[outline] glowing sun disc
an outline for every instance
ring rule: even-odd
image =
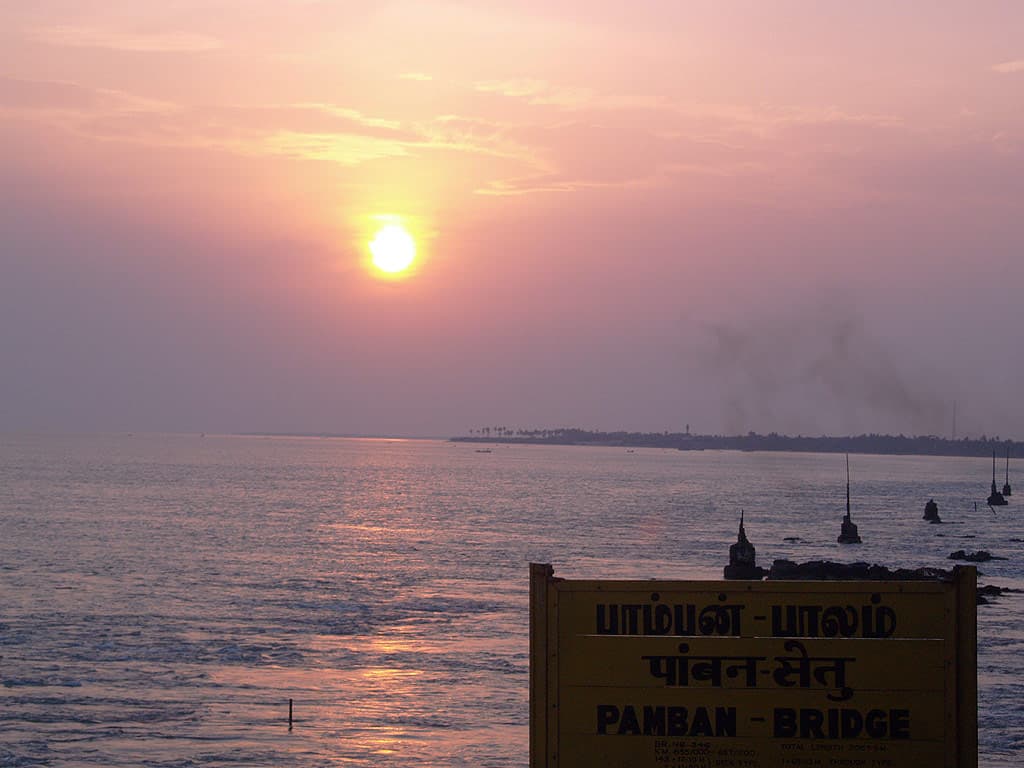
[[[374,266],[386,273],[395,274],[403,271],[411,265],[416,255],[416,248],[414,240],[404,228],[397,224],[390,224],[379,230],[369,245]]]

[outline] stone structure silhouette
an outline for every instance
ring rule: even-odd
[[[747,538],[744,525],[744,514],[741,509],[741,516],[736,544],[729,546],[729,563],[724,569],[724,578],[729,579],[761,579],[765,574],[765,569],[756,566],[756,551],[754,546]]]

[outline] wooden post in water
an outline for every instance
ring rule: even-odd
[[[288,726],[290,732],[293,727],[293,701],[290,697],[289,701],[289,705]]]

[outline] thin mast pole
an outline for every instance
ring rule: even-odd
[[[846,469],[847,473],[846,496],[846,511],[847,519],[850,519],[850,484],[849,461],[849,456],[847,452],[846,457]]]

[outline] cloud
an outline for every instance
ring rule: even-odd
[[[291,132],[280,132],[262,140],[255,148],[259,151],[265,151],[297,158],[329,161],[344,165],[355,165],[375,159],[408,155],[408,150],[402,143],[373,137],[348,134],[318,134]]]
[[[425,119],[386,119],[345,104],[326,101],[191,105],[153,102],[124,93],[67,82],[31,81],[0,77],[0,111],[94,140],[167,148],[198,148],[247,156],[283,157],[352,167],[383,158],[425,158],[432,155],[482,160],[468,176],[477,195],[501,196],[674,186],[683,176],[709,193],[781,199],[801,185],[812,185],[818,198],[841,199],[891,196],[889,185],[881,185],[866,158],[891,155],[919,139],[900,119],[889,115],[850,113],[834,107],[759,109],[718,105],[625,104],[599,98],[586,105],[584,94],[563,91],[544,80],[520,79],[475,82],[470,88],[542,106],[500,117],[472,113],[436,115]],[[1004,154],[1017,152],[1015,141],[1004,136],[997,145]]]
[[[220,39],[204,35],[177,32],[155,33],[135,33],[89,27],[63,26],[39,27],[27,35],[34,41],[54,46],[69,47],[98,48],[129,52],[151,52],[184,53],[205,52],[223,48],[224,44]]]
[[[214,148],[245,155],[275,155],[332,161],[347,166],[382,157],[407,155],[410,147],[430,142],[421,132],[403,129],[398,122],[372,117],[354,109],[326,103],[275,104],[259,106],[187,106],[144,99],[121,91],[94,88],[73,82],[18,79],[0,76],[0,113],[51,126],[91,139],[164,147],[197,147]]]
[[[36,80],[0,76],[0,111],[28,114],[35,112],[47,113],[60,112],[87,114],[118,112],[165,112],[173,109],[174,105],[156,100],[143,98],[119,90],[95,88],[68,81]]]
[[[403,73],[399,75],[399,79],[417,81],[432,81],[433,77],[427,74],[418,72],[409,72],[407,73]]]
[[[438,116],[429,121],[417,123],[415,127],[422,141],[433,148],[454,150],[475,155],[484,155],[517,161],[535,169],[539,166],[533,146],[513,136],[517,126],[507,123],[462,115],[448,114]]]
[[[1024,60],[1013,60],[994,65],[991,69],[996,72],[1004,74],[1024,72]]]
[[[498,158],[535,172],[538,168],[532,148],[510,136],[508,124],[448,114],[423,121],[402,121],[381,118],[350,107],[326,102],[307,102],[254,104],[186,105],[143,98],[126,92],[97,88],[75,82],[19,79],[0,75],[0,113],[91,139],[157,147],[198,147],[251,156],[266,155],[325,161],[351,166],[379,158],[409,156],[438,151]]]
[[[733,129],[723,124],[714,129],[708,124],[697,125],[685,115],[670,107],[633,106],[616,108],[601,106],[575,110],[570,119],[506,127],[505,133],[508,138],[527,148],[536,159],[532,173],[494,180],[476,191],[480,194],[499,196],[549,192],[570,192],[599,188],[632,188],[662,183],[668,177],[682,174],[727,177],[747,176],[759,168],[760,159],[754,142],[747,136],[744,142],[731,141],[729,134]]]
[[[529,172],[489,180],[476,193],[494,196],[577,191],[598,188],[628,188],[661,184],[681,175],[721,180],[763,178],[782,164],[794,164],[796,155],[808,156],[842,147],[858,152],[888,136],[905,134],[909,129],[903,118],[892,114],[851,112],[829,104],[816,107],[757,107],[723,104],[680,104],[619,95],[559,88],[544,79],[523,78],[474,82],[469,86],[477,92],[497,94],[540,107],[535,115],[503,125],[501,140],[517,147],[518,156],[529,159]]]
[[[474,91],[499,94],[512,98],[522,99],[531,104],[567,107],[580,107],[592,101],[595,94],[593,90],[588,88],[568,88],[554,85],[544,80],[523,78],[495,81],[480,81],[473,84]]]
[[[297,102],[292,103],[253,105],[230,105],[199,107],[192,109],[192,117],[197,123],[212,122],[240,125],[255,130],[285,130],[314,133],[364,133],[378,137],[415,140],[416,134],[403,130],[401,122],[373,117],[358,110],[323,102]]]

